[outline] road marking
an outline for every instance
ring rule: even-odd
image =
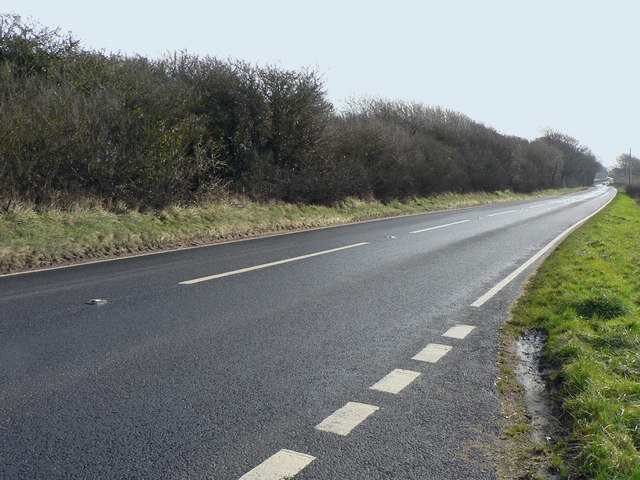
[[[541,207],[553,204],[553,202],[548,202],[546,203],[536,205],[528,206],[527,205],[526,210],[527,210]]]
[[[411,214],[401,214],[388,217],[374,219],[326,226],[305,228],[285,232],[269,233],[262,234],[252,237],[238,239],[213,242],[202,245],[175,248],[159,251],[138,253],[97,260],[85,261],[81,261],[77,263],[52,267],[37,268],[30,270],[0,274],[0,278],[32,274],[56,270],[67,269],[96,264],[120,261],[140,257],[178,252],[185,250],[201,249],[230,244],[235,243],[246,242],[281,236],[300,234],[298,233],[320,230],[326,230],[347,227],[356,224],[362,224],[387,221],[400,218],[424,215],[431,215],[435,213],[440,213],[445,210],[440,211],[415,213]],[[486,205],[475,206],[447,209],[446,212],[454,212],[470,210]],[[593,198],[596,198],[606,195],[606,190],[602,193]]]
[[[289,450],[283,449],[238,479],[240,480],[278,480],[290,478],[294,476],[316,459],[313,456]]]
[[[514,212],[516,212],[519,210],[508,210],[510,211],[505,211],[497,213],[487,215],[487,217],[492,217],[506,214]]]
[[[379,407],[371,405],[354,402],[348,402],[347,404],[336,411],[315,427],[316,429],[345,436],[349,434],[353,429],[361,423],[369,416],[379,409]]]
[[[597,210],[571,226],[556,237],[548,244],[532,257],[479,298],[470,305],[473,307],[479,308],[490,299],[494,296],[543,255],[558,244],[562,240],[573,231],[602,210],[615,198],[615,193],[610,200]]]
[[[395,369],[379,381],[369,388],[370,389],[388,393],[396,394],[398,393],[416,379],[420,374],[420,372],[400,369]]]
[[[473,326],[460,324],[455,325],[457,326],[452,327],[443,334],[442,336],[446,337],[459,339],[463,339],[472,331],[477,327]]]
[[[449,352],[452,348],[451,346],[436,344],[431,343],[421,351],[412,358],[412,359],[425,362],[435,363],[441,358]]]
[[[327,254],[344,250],[369,244],[369,242],[363,242],[361,243],[354,244],[314,253],[286,259],[259,265],[222,273],[190,280],[178,283],[181,285],[189,285],[243,273],[292,262]]]
[[[424,232],[438,229],[456,225],[468,222],[471,220],[463,220],[461,221],[455,222],[441,225],[413,231],[409,232],[412,234],[420,233]]]

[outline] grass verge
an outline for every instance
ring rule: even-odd
[[[573,479],[640,479],[640,206],[631,198],[621,193],[606,209],[575,232],[551,255],[527,285],[526,291],[514,308],[511,319],[503,328],[498,387],[503,396],[504,436],[508,448],[503,463],[502,478],[547,478],[551,476]],[[532,441],[533,420],[525,405],[523,387],[514,379],[514,341],[532,332],[540,332],[546,339],[542,359],[552,412],[550,441]]]
[[[37,210],[25,205],[14,206],[8,211],[0,214],[0,274],[92,259],[203,244],[275,233],[341,224],[372,219],[455,208],[562,193],[556,190],[527,195],[503,192],[468,194],[446,194],[430,197],[384,203],[351,199],[330,207],[299,204],[237,202],[227,201],[199,206],[183,207],[175,206],[158,211],[143,213],[125,208],[106,210],[97,205],[79,204],[67,209],[49,208]]]

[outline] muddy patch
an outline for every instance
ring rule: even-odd
[[[517,380],[525,389],[524,399],[527,410],[531,417],[532,425],[531,435],[534,442],[545,442],[549,440],[549,436],[551,411],[546,396],[546,389],[543,370],[541,366],[542,350],[546,342],[546,336],[540,331],[532,331],[517,339],[515,343],[515,351],[518,361],[515,370]]]

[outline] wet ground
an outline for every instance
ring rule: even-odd
[[[546,389],[541,362],[542,350],[546,341],[545,335],[539,331],[532,331],[517,340],[515,346],[515,352],[519,361],[515,369],[517,381],[525,388],[525,403],[532,420],[532,441],[537,442],[544,442],[549,440],[549,420],[551,412],[546,395]]]

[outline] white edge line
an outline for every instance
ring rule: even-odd
[[[411,231],[410,234],[415,234],[438,229],[456,225],[468,222],[471,221],[469,219],[446,224],[436,226],[418,230],[414,231]]]
[[[617,190],[612,198],[601,207],[586,217],[576,223],[561,233],[532,257],[491,289],[470,305],[473,307],[479,308],[480,307],[500,291],[520,274],[530,266],[543,255],[559,243],[562,239],[602,210],[609,205],[617,195]]]
[[[286,449],[282,449],[260,464],[242,476],[239,480],[269,480],[290,478],[294,476],[316,459],[316,457]]]
[[[189,285],[212,280],[224,277],[248,272],[261,269],[292,262],[327,254],[369,244],[369,242],[362,242],[360,243],[354,244],[327,250],[290,258],[263,264],[226,272],[198,278],[181,282],[178,283],[181,285]]]

